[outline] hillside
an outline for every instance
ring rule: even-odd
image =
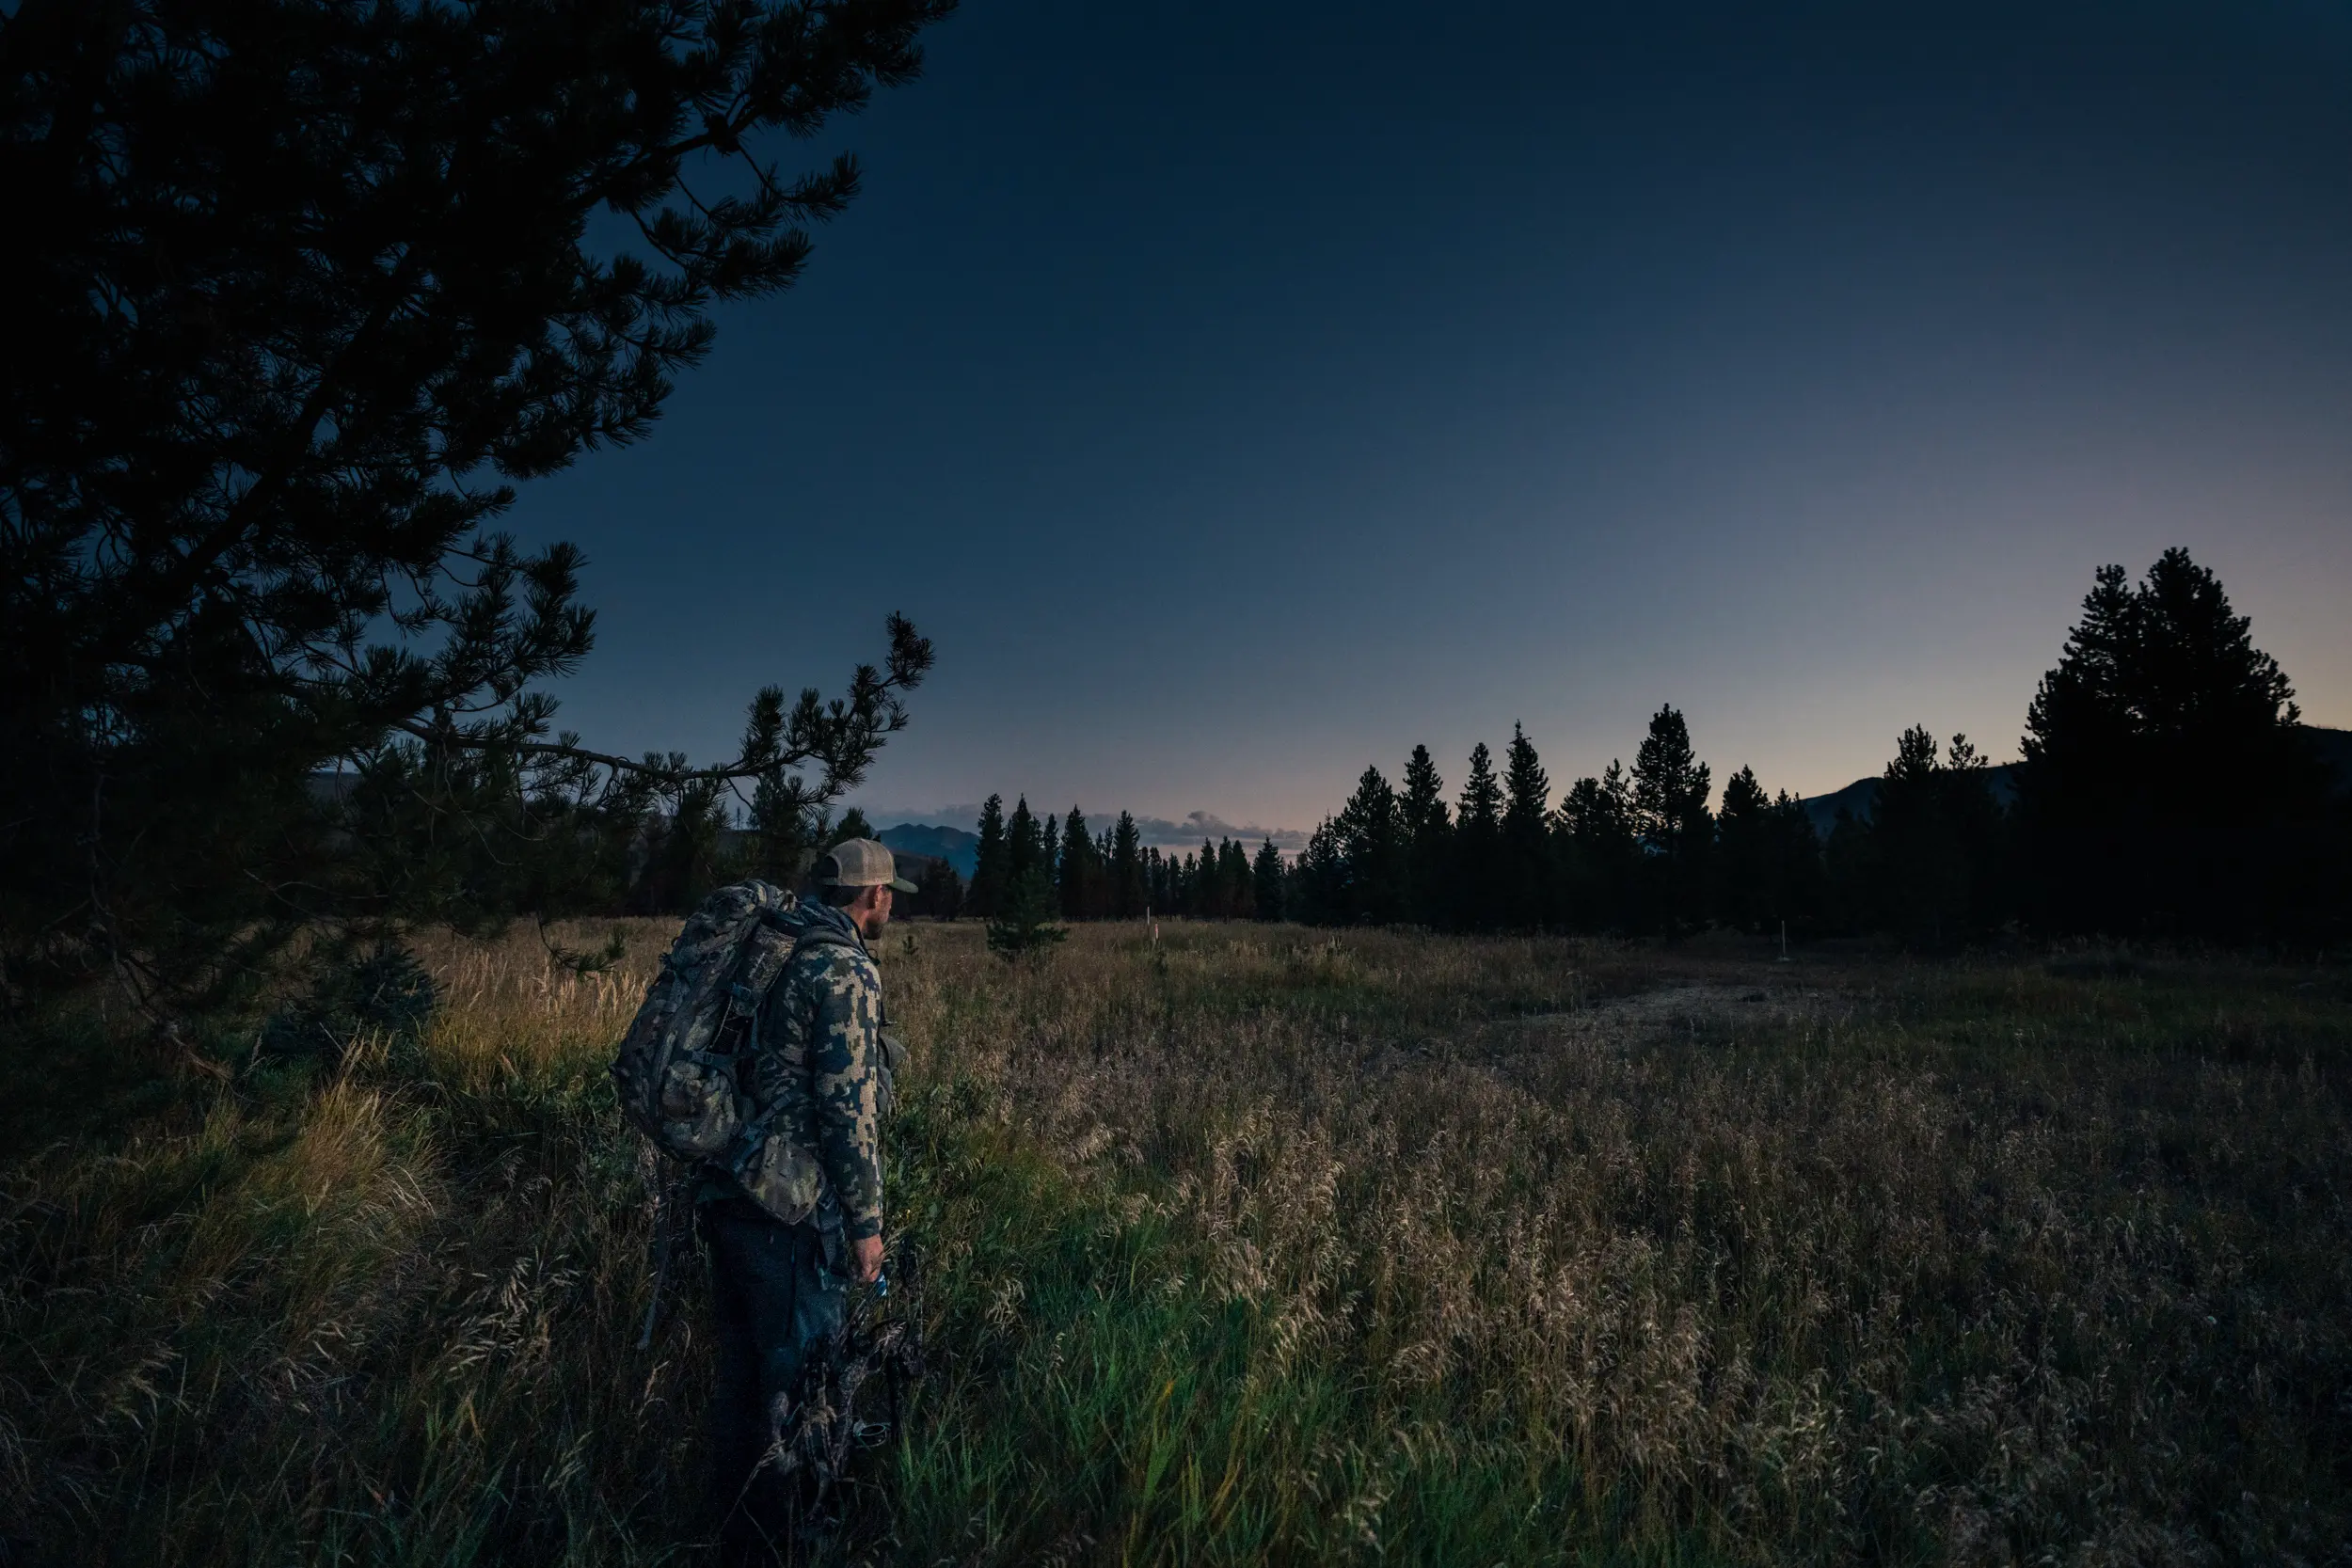
[[[878,831],[877,839],[898,856],[918,856],[932,860],[946,860],[967,882],[977,867],[977,835],[956,828],[914,823],[901,823]]]

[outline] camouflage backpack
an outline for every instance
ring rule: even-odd
[[[782,1101],[756,1112],[750,1096],[748,1069],[767,993],[795,953],[807,944],[852,945],[847,939],[813,916],[793,895],[765,881],[747,879],[714,892],[690,917],[665,958],[610,1068],[624,1116],[662,1151],[681,1161],[724,1172],[767,1211],[789,1224],[805,1219],[821,1196],[822,1176],[812,1151],[771,1126]]]

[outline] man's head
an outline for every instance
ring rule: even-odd
[[[887,847],[868,838],[850,838],[835,846],[817,862],[816,881],[824,904],[845,911],[868,941],[878,937],[888,924],[895,892],[915,893],[914,885],[897,876],[894,858]]]

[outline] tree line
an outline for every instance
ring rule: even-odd
[[[1426,746],[1415,747],[1393,783],[1375,765],[1291,863],[1272,846],[1219,841],[1176,857],[1141,845],[1131,815],[1096,833],[1078,808],[1040,821],[1023,797],[1008,817],[999,795],[985,803],[972,886],[925,891],[924,912],[1079,920],[1162,914],[1480,931],[1547,929],[1673,938],[1713,926],[1795,939],[1881,932],[1926,948],[1977,942],[2003,929],[2224,941],[2339,942],[2352,932],[2352,801],[2316,751],[2277,661],[2258,649],[2216,576],[2175,548],[2135,585],[2119,565],[2100,569],[2079,622],[2030,703],[2011,800],[1999,798],[1987,759],[1964,734],[1941,741],[1922,724],[1899,734],[1866,813],[1841,809],[1825,837],[1801,800],[1740,767],[1717,788],[1679,709],[1662,705],[1632,756],[1554,793],[1534,740],[1518,725],[1500,758],[1478,743],[1454,794]]]
[[[1080,807],[1040,822],[1023,796],[1008,817],[1000,795],[992,795],[981,809],[974,875],[961,911],[990,920],[1022,906],[1039,907],[1065,919],[1134,919],[1155,913],[1213,920],[1280,917],[1284,880],[1283,859],[1268,840],[1255,852],[1232,838],[1203,841],[1200,853],[1165,854],[1156,847],[1143,845],[1133,815],[1122,811],[1113,825],[1092,832]]]
[[[1669,704],[1656,712],[1632,761],[1575,781],[1555,801],[1534,744],[1517,725],[1499,769],[1484,743],[1471,750],[1461,792],[1452,800],[1426,747],[1415,748],[1395,784],[1369,767],[1341,811],[1319,826],[1286,882],[1288,916],[1314,924],[1410,924],[1466,930],[1545,928],[1671,937],[1712,925],[1794,937],[1878,932],[1928,947],[1979,941],[1999,930],[2237,942],[2339,942],[2352,933],[2352,796],[2317,750],[2277,660],[2258,649],[2215,575],[2173,548],[2136,585],[2121,566],[2102,567],[2059,657],[2031,700],[2010,801],[1996,798],[1987,761],[1963,735],[1943,744],[1922,725],[1900,734],[1866,815],[1841,810],[1825,841],[1801,801],[1740,767],[1716,794],[1681,713]]]
[[[1038,924],[1155,915],[1482,931],[1545,929],[1672,938],[1712,927],[1794,939],[1882,932],[1921,948],[1975,942],[2005,928],[2225,941],[2343,941],[2352,924],[2352,805],[2312,747],[2287,681],[2211,572],[2173,549],[2137,584],[2114,565],[2099,571],[2080,620],[2032,700],[2008,800],[1974,741],[1915,726],[1899,735],[1866,811],[1841,811],[1824,835],[1803,801],[1741,766],[1718,786],[1678,708],[1661,705],[1631,756],[1555,792],[1534,739],[1517,725],[1499,757],[1483,742],[1471,750],[1457,791],[1421,745],[1391,780],[1375,765],[1292,862],[1272,845],[1215,838],[1181,854],[1145,845],[1131,813],[1097,829],[1079,806],[1040,817],[1025,797],[987,799],[969,887],[944,860],[931,863],[905,913]],[[678,811],[604,836],[539,896],[572,908],[673,913],[736,875],[797,883],[823,845],[874,831],[854,809],[837,819],[791,792],[763,788],[741,812],[717,782],[688,791]]]

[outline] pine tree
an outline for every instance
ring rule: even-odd
[[[1469,929],[1490,929],[1501,921],[1504,881],[1501,875],[1502,792],[1495,775],[1488,748],[1482,742],[1475,744],[1469,757],[1469,769],[1461,796],[1455,834],[1454,924]]]
[[[672,914],[690,911],[726,879],[721,846],[727,825],[723,808],[724,786],[719,780],[698,781],[681,792],[675,812],[656,817],[648,828],[644,862],[623,904],[628,912],[639,915]]]
[[[1095,845],[1080,809],[1074,803],[1063,823],[1062,851],[1058,868],[1060,905],[1065,919],[1088,918],[1099,879],[1095,863]]]
[[[1014,875],[999,914],[988,924],[985,934],[988,950],[1009,962],[1043,954],[1068,936],[1067,928],[1050,924],[1056,900],[1041,854],[1036,855]],[[1029,829],[1035,833],[1037,826],[1032,818]]]
[[[1087,912],[1089,919],[1108,918],[1111,910],[1112,891],[1109,870],[1113,845],[1113,832],[1109,827],[1105,827],[1095,835],[1090,852],[1090,862],[1092,869]]]
[[[1502,803],[1502,790],[1492,768],[1490,752],[1482,741],[1475,745],[1470,754],[1468,774],[1459,804],[1459,824],[1464,831],[1486,834],[1500,834]]]
[[[1255,915],[1255,882],[1248,851],[1238,840],[1220,840],[1218,851],[1219,879],[1222,887],[1221,899],[1227,917],[1232,919],[1252,919]]]
[[[958,874],[951,863],[944,859],[932,862],[921,880],[914,900],[914,912],[944,921],[953,921],[961,911],[965,891]]]
[[[1425,745],[1416,745],[1404,771],[1400,803],[1406,841],[1406,918],[1432,928],[1447,924],[1454,911],[1452,887],[1453,826],[1443,795],[1444,784]]]
[[[2327,776],[2302,730],[2290,682],[2275,659],[2251,644],[2249,619],[2235,614],[2218,579],[2181,549],[2169,549],[2136,588],[2119,564],[2100,569],[2057,666],[2045,675],[2028,711],[2016,809],[2032,919],[2046,930],[2232,938],[2324,929],[2330,907],[2344,908],[2344,870],[2312,849],[2328,839]]]
[[[1766,930],[1782,916],[1772,907],[1772,886],[1777,867],[1776,822],[1770,800],[1750,767],[1743,767],[1725,783],[1718,823],[1718,910],[1724,920],[1741,930],[1755,932]]]
[[[1859,934],[1877,927],[1877,892],[1880,882],[1874,861],[1874,840],[1867,825],[1845,806],[1839,806],[1823,852],[1825,921],[1832,930],[1846,934]]]
[[[1564,796],[1554,825],[1566,863],[1567,901],[1577,926],[1589,930],[1632,930],[1640,926],[1640,889],[1645,857],[1632,786],[1620,760],[1613,760],[1601,776],[1579,779]]]
[[[1216,850],[1208,839],[1204,837],[1198,861],[1187,856],[1187,865],[1192,877],[1189,906],[1192,917],[1202,920],[1222,920],[1227,915],[1223,904],[1223,886],[1219,876]]]
[[[1954,736],[1947,755],[1939,761],[1934,737],[1921,725],[1899,736],[1898,752],[1881,779],[1873,805],[1867,865],[1873,880],[1867,908],[1875,924],[1912,944],[1939,947],[1981,937],[1996,924],[2010,903],[2001,882],[2004,816],[1991,795],[1986,766],[1964,736]]]
[[[1043,873],[1044,850],[1042,827],[1034,816],[1022,795],[1007,827],[1008,890],[1023,877],[1033,871]]]
[[[1771,817],[1773,856],[1769,916],[1794,937],[1809,936],[1818,929],[1825,911],[1825,873],[1823,848],[1811,816],[1800,799],[1785,789],[1775,797]]]
[[[1263,842],[1252,865],[1254,917],[1261,922],[1280,922],[1286,912],[1284,863],[1280,854],[1272,844],[1270,836]]]
[[[1010,848],[1000,795],[992,794],[983,804],[979,821],[975,871],[964,903],[971,913],[984,920],[994,917],[1001,906],[1012,874]]]
[[[1697,928],[1708,919],[1708,895],[1714,823],[1707,803],[1711,795],[1709,768],[1696,760],[1683,716],[1668,704],[1655,715],[1633,768],[1633,796],[1644,840],[1653,852],[1651,918],[1669,934]]]
[[[853,806],[846,810],[838,822],[832,827],[826,838],[827,847],[853,838],[874,839],[875,831],[861,810]]]
[[[1347,860],[1339,825],[1334,819],[1326,818],[1311,835],[1291,885],[1295,895],[1293,917],[1307,925],[1339,925],[1352,919]]]
[[[1822,914],[1822,852],[1819,837],[1800,800],[1786,791],[1769,800],[1750,768],[1744,767],[1725,784],[1716,836],[1716,911],[1722,919],[1744,931],[1774,935],[1785,926],[1793,936],[1812,935]],[[1962,756],[1966,742],[1955,736],[1955,756]],[[1981,775],[1971,775],[1981,787]]]
[[[1506,924],[1522,928],[1543,926],[1554,913],[1558,902],[1550,853],[1549,781],[1535,750],[1518,723],[1506,753],[1503,814],[1501,826],[1504,860],[1500,869],[1503,893],[1502,918]]]
[[[13,984],[106,969],[164,1025],[252,983],[283,942],[386,920],[493,924],[522,905],[611,894],[577,879],[613,876],[649,816],[704,816],[686,793],[711,781],[771,781],[799,809],[837,798],[904,720],[901,699],[931,662],[928,644],[894,617],[886,667],[858,671],[837,705],[759,692],[738,756],[716,767],[595,752],[556,728],[548,682],[575,671],[594,643],[571,545],[523,551],[497,528],[522,483],[650,433],[676,378],[708,353],[721,307],[788,289],[809,255],[809,228],[843,210],[858,186],[850,158],[796,175],[770,162],[771,135],[830,140],[823,127],[918,70],[917,36],[947,0],[692,6],[629,0],[601,5],[240,4],[226,0],[24,0],[6,16],[10,196],[32,214],[8,252],[12,326],[0,434],[0,958]],[[358,781],[323,800],[316,774]],[[745,195],[703,202],[705,179]],[[633,232],[615,255],[603,227]]]
[[[1872,882],[1866,904],[1874,924],[1915,944],[1940,946],[1957,931],[1966,902],[1966,867],[1945,807],[1945,791],[1935,737],[1922,726],[1912,726],[1899,736],[1897,752],[1883,773],[1873,802],[1870,821]]]
[[[1117,919],[1139,918],[1152,899],[1146,863],[1141,851],[1138,828],[1130,813],[1122,811],[1113,831],[1109,858],[1110,914]]]
[[[1356,789],[1336,821],[1345,867],[1345,918],[1356,924],[1391,924],[1403,918],[1406,886],[1406,840],[1401,808],[1396,794],[1376,768],[1366,768]]]

